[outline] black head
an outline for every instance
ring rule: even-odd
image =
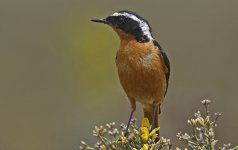
[[[116,29],[120,29],[126,33],[127,34],[129,34],[135,37],[135,39],[139,42],[148,42],[153,40],[152,34],[151,33],[151,29],[147,21],[135,13],[130,11],[119,11],[108,17],[103,19],[94,19],[90,21],[108,24],[112,26],[112,27]]]

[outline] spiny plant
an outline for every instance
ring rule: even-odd
[[[105,126],[106,127],[102,126],[98,127],[96,125],[93,131],[93,135],[98,138],[99,141],[94,145],[94,147],[89,146],[83,141],[81,141],[81,144],[80,149],[83,150],[150,150],[148,149],[155,150],[153,149],[159,150],[165,147],[168,149],[172,149],[171,148],[170,140],[162,137],[157,141],[156,139],[158,136],[156,132],[160,129],[158,128],[154,128],[156,129],[151,130],[151,126],[148,119],[144,117],[141,123],[141,127],[138,127],[136,123],[136,119],[134,117],[130,123],[130,126],[128,131],[128,135],[127,137],[123,136],[126,129],[126,125],[125,124],[121,124],[119,130],[116,126],[115,122],[110,123]]]
[[[213,116],[212,114],[211,116],[210,109],[211,100],[206,99],[202,101],[203,106],[205,107],[205,112],[203,116],[200,111],[198,111],[194,114],[194,118],[191,119],[187,121],[190,125],[192,128],[192,132],[191,134],[178,132],[177,137],[186,144],[188,149],[195,150],[213,150],[217,149],[217,145],[218,141],[215,137],[215,129],[217,126],[217,122],[219,118],[220,118],[222,114],[220,112],[216,112]],[[232,148],[230,144],[225,144],[221,147],[218,147],[218,149],[223,150],[238,150],[238,146]]]
[[[99,139],[94,146],[89,146],[86,142],[82,141],[81,142],[80,150],[85,150],[158,150],[165,149],[170,150],[172,149],[172,145],[169,139],[162,137],[158,137],[157,132],[160,128],[151,129],[151,126],[147,118],[143,118],[139,128],[136,123],[135,117],[130,123],[130,125],[128,133],[129,133],[127,137],[123,136],[126,129],[126,125],[122,123],[118,129],[115,122],[109,123],[104,126],[95,126],[95,129],[93,131],[93,135]],[[217,112],[212,116],[210,112],[210,107],[211,101],[206,99],[201,102],[205,108],[204,116],[199,110],[195,113],[193,118],[189,119],[188,122],[192,128],[192,133],[188,134],[189,133],[183,133],[179,132],[177,135],[178,139],[182,141],[186,144],[185,150],[213,150],[217,149],[222,150],[238,150],[238,146],[232,147],[231,144],[225,144],[222,146],[217,146],[218,141],[215,137],[215,129],[217,126],[217,122],[221,115],[221,113]],[[176,147],[176,150],[182,150],[178,147]]]

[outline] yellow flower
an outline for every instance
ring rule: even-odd
[[[159,131],[159,128],[157,128],[153,129],[149,134],[149,138],[150,136],[153,140],[156,139],[157,135],[157,133],[155,132]]]
[[[97,127],[96,125],[95,128],[93,131],[93,135],[96,136],[103,136],[106,132],[107,131],[104,127],[103,129],[103,126]]]
[[[138,150],[136,148],[132,148],[132,150]]]
[[[134,133],[137,135],[139,135],[139,131],[137,129],[133,129]]]
[[[155,144],[152,144],[149,150],[154,150]]]
[[[148,118],[143,118],[141,123],[141,127],[145,127],[149,128],[150,126],[150,124]]]
[[[184,148],[184,150],[189,150],[186,148]]]
[[[100,146],[100,150],[106,150],[106,146],[105,145],[101,145],[103,146]]]
[[[204,126],[204,119],[201,117],[199,117],[196,119],[201,126]]]
[[[149,150],[149,148],[148,144],[144,144],[142,148],[139,150]]]
[[[209,116],[206,116],[204,123],[207,124],[209,121]]]
[[[143,141],[147,141],[149,137],[149,129],[146,127],[141,127],[141,137]]]
[[[148,140],[149,137],[153,138],[151,139],[156,139],[157,135],[157,134],[156,132],[160,129],[158,128],[153,129],[150,133],[149,131],[150,125],[148,118],[143,118],[141,124],[141,137],[144,142]]]
[[[129,134],[130,135],[126,138],[128,139],[132,139],[134,137],[134,133],[133,133]]]
[[[119,140],[123,143],[127,143],[127,138],[125,137],[123,132],[122,131],[120,138],[119,136]]]
[[[188,123],[193,127],[196,125],[197,121],[198,120],[192,119],[187,121],[189,122]]]

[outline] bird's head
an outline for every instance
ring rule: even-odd
[[[151,29],[147,21],[135,13],[130,11],[118,11],[120,12],[115,12],[115,13],[105,18],[101,19],[95,19],[91,20],[91,21],[99,23],[103,23],[108,25],[112,27],[118,34],[121,39],[130,37],[136,39],[137,41],[142,43],[152,41],[153,39],[151,32]]]

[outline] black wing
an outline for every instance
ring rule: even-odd
[[[166,82],[167,82],[165,94],[166,95],[168,87],[170,74],[170,63],[168,58],[165,52],[157,41],[154,40],[153,42],[155,46],[157,46],[160,51],[160,53],[163,59],[164,63],[167,68],[166,77]]]

